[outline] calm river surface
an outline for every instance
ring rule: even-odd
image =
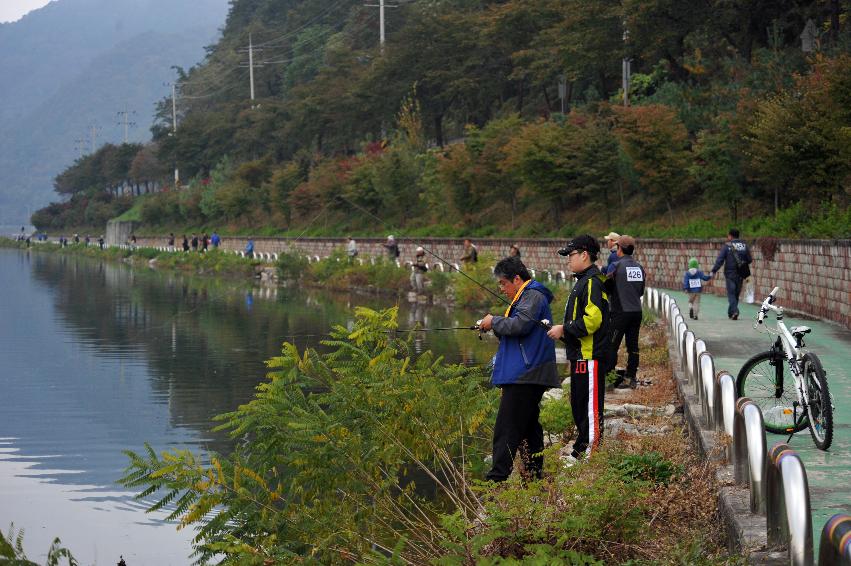
[[[158,451],[174,447],[229,452],[229,442],[223,435],[210,433],[212,417],[248,401],[266,372],[263,361],[279,353],[283,340],[314,347],[331,325],[351,322],[354,303],[377,308],[391,306],[387,300],[287,289],[268,289],[205,278],[192,278],[63,255],[0,249],[0,529],[6,532],[10,523],[25,529],[25,545],[29,558],[41,563],[53,538],[58,536],[83,564],[113,565],[123,554],[128,566],[189,564],[191,532],[163,522],[164,515],[144,514],[145,505],[115,483],[128,462],[121,450],[140,451],[147,441]],[[477,364],[489,362],[497,343],[477,340],[473,331],[418,333],[418,346],[443,353],[449,361]],[[401,304],[399,326],[405,328],[420,320],[426,328],[473,324],[476,314]]]

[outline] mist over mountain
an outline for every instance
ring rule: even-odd
[[[95,126],[95,144],[123,142],[124,131],[117,112],[127,110],[136,113],[129,118],[137,125],[129,130],[129,141],[149,140],[155,102],[171,92],[164,83],[174,80],[173,66],[190,67],[204,59],[206,46],[215,43],[227,16],[228,0],[57,0],[13,23],[0,24],[0,154],[0,223],[24,223],[30,212],[56,198],[52,188],[52,178],[79,157],[82,144],[88,152],[91,144],[91,126]]]

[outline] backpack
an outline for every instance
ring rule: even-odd
[[[736,270],[738,275],[742,280],[746,279],[751,276],[751,272],[749,266],[749,264],[742,260],[738,253],[732,246],[733,245],[728,244],[729,251],[732,255],[736,266]]]

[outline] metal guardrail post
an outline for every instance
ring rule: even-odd
[[[692,354],[695,341],[695,336],[693,332],[688,329],[683,335],[680,349],[682,370],[684,371],[687,383],[692,383],[692,377],[689,368],[693,365],[689,359]]]
[[[716,430],[715,413],[715,408],[716,402],[714,393],[715,389],[714,382],[715,372],[713,356],[708,352],[703,352],[698,357],[698,364],[699,386],[702,411],[704,416],[706,427],[710,430]]]
[[[790,562],[794,566],[813,566],[813,545],[811,511],[807,478],[805,469],[797,453],[784,443],[777,443],[768,453],[768,464],[766,472],[766,508],[768,547],[787,546]]]
[[[706,343],[701,339],[695,338],[688,361],[689,365],[688,369],[690,376],[690,381],[694,386],[699,399],[701,395],[700,379],[698,363],[700,354],[706,351]]]
[[[827,521],[822,529],[818,562],[818,566],[851,566],[851,516],[844,514],[836,514]]]
[[[736,410],[733,441],[734,449],[734,478],[737,483],[748,484],[750,488],[750,510],[754,513],[765,513],[765,483],[767,451],[763,418],[760,409],[748,397],[742,397],[736,403]]]
[[[735,383],[731,375],[728,372],[722,371],[718,375],[718,380],[720,392],[719,403],[721,410],[722,431],[731,437],[734,437],[734,420],[736,407],[735,406],[736,398]],[[732,461],[732,445],[728,445],[727,450],[727,458]]]
[[[715,424],[715,430],[724,432],[723,411],[721,400],[721,385],[720,381],[721,375],[728,372],[719,370],[714,377],[713,382],[713,396],[715,403],[714,405],[713,420]]]
[[[682,356],[682,346],[685,334],[688,330],[687,326],[684,322],[681,316],[678,315],[678,317],[676,320],[676,329],[675,333],[676,341],[676,345],[678,353]]]

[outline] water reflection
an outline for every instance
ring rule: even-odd
[[[279,353],[283,340],[322,350],[320,342],[334,324],[352,327],[354,305],[384,308],[393,304],[382,298],[327,294],[295,288],[260,288],[211,277],[190,277],[69,256],[0,250],[0,341],[0,389],[4,403],[0,425],[0,523],[14,521],[28,530],[27,545],[42,553],[56,534],[89,564],[101,557],[108,564],[119,553],[139,564],[185,564],[192,532],[176,536],[171,528],[162,529],[161,518],[142,515],[141,506],[113,484],[126,464],[122,449],[140,450],[146,441],[159,451],[173,445],[228,453],[231,443],[223,434],[210,432],[212,417],[248,401],[267,370],[263,361]],[[411,339],[416,354],[431,348],[449,361],[473,364],[488,363],[497,343],[479,341],[473,331],[399,333]],[[399,307],[401,328],[469,326],[478,314],[403,302]]]

